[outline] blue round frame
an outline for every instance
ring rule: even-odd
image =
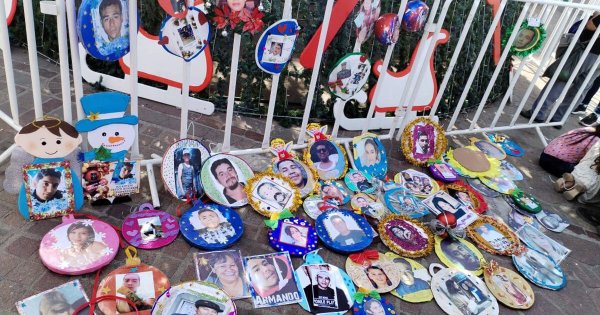
[[[197,202],[196,204],[181,216],[180,223],[180,231],[183,236],[192,246],[207,250],[215,250],[228,248],[240,239],[244,231],[243,223],[241,218],[233,209],[217,204],[205,204],[201,202]],[[219,211],[223,216],[232,226],[236,232],[234,236],[228,239],[228,242],[223,244],[209,244],[199,237],[198,233],[194,228],[189,219],[192,213],[202,207],[206,207],[216,211]]]
[[[317,249],[317,234],[313,226],[306,220],[299,218],[289,218],[287,219],[279,220],[276,228],[268,231],[269,243],[272,247],[281,252],[288,251],[291,256],[302,256],[313,250]],[[287,244],[279,241],[281,233],[285,233],[282,228],[284,223],[290,223],[295,225],[299,225],[308,228],[307,238],[307,242],[306,247],[302,247],[290,244]]]
[[[315,228],[320,239],[325,246],[339,253],[351,253],[363,250],[371,244],[373,239],[373,230],[365,218],[349,210],[343,209],[333,209],[322,213],[316,218]],[[324,223],[324,220],[328,219],[332,214],[337,214],[344,217],[350,217],[355,221],[361,230],[365,233],[365,237],[359,242],[355,244],[342,246],[335,244],[329,235]]]
[[[384,201],[387,208],[393,213],[407,216],[411,218],[419,218],[425,216],[430,213],[427,207],[415,196],[407,189],[403,187],[399,187],[386,191],[384,195]],[[395,191],[400,191],[398,190],[406,192],[404,195],[410,196],[414,203],[421,206],[422,211],[415,214],[408,214],[393,207],[390,200],[392,195]]]
[[[566,285],[567,280],[564,271],[560,267],[560,266],[556,264],[552,258],[538,251],[527,246],[527,250],[530,251],[536,252],[541,255],[546,257],[549,261],[553,263],[555,267],[562,275],[562,283],[555,286],[546,284],[542,281],[540,281],[534,277],[531,273],[526,270],[519,264],[517,262],[514,254],[512,257],[513,263],[518,271],[526,278],[531,282],[540,287],[552,290],[558,290],[564,288]]]

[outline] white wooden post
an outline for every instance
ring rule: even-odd
[[[241,38],[241,35],[237,33],[234,33],[234,39],[232,53],[232,57],[230,71],[230,78],[228,95],[227,102],[227,108],[225,130],[223,144],[221,152],[228,152],[231,148],[231,134],[233,115],[234,105],[236,90],[237,73],[238,69],[239,58]]]

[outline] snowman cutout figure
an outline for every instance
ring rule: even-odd
[[[137,192],[137,180],[133,189],[121,190],[115,193],[115,183],[112,176],[114,172],[118,172],[124,167],[131,167],[131,162],[126,161],[126,155],[134,143],[136,135],[135,127],[138,123],[138,117],[133,115],[125,115],[130,99],[128,95],[117,92],[103,92],[85,96],[81,99],[82,107],[86,117],[76,123],[75,127],[80,132],[87,132],[87,140],[93,150],[83,153],[81,157],[84,162],[82,176],[87,185],[83,188],[87,197],[101,195],[92,199],[108,199],[111,203],[118,197],[126,197],[131,192]],[[99,162],[109,162],[109,167]]]

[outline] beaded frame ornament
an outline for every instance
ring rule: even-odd
[[[484,280],[489,290],[496,298],[499,301],[505,305],[514,309],[528,309],[532,307],[535,301],[535,294],[528,282],[521,276],[517,273],[509,269],[500,266],[495,260],[491,260],[484,268]],[[525,297],[524,302],[519,302],[515,296],[509,292],[505,286],[510,286],[513,291],[520,291],[521,295]],[[499,281],[505,282],[500,286]],[[495,277],[498,281],[494,280]]]
[[[488,204],[480,193],[467,184],[462,181],[457,181],[452,183],[446,184],[442,186],[442,189],[448,192],[449,189],[467,193],[469,196],[473,208],[472,210],[476,213],[481,214],[488,210]],[[463,203],[459,198],[455,197],[459,202]],[[470,205],[464,205],[468,207]],[[451,196],[453,195],[449,193]]]
[[[270,217],[273,213],[280,213],[287,208],[290,212],[294,212],[302,203],[302,197],[299,190],[290,179],[280,174],[276,174],[269,172],[257,174],[247,181],[247,185],[244,188],[248,197],[248,202],[256,212],[264,216]],[[267,198],[262,189],[266,185],[278,191],[273,193],[272,199]],[[275,196],[279,193],[283,194],[285,200],[281,201],[275,200]]]
[[[268,232],[269,243],[272,247],[281,252],[287,251],[292,256],[301,256],[306,254],[311,251],[315,250],[317,247],[317,234],[311,223],[303,219],[293,217],[295,218],[287,218],[278,221],[276,228]],[[303,246],[299,245],[293,244],[283,239],[285,237],[291,240],[292,236],[288,234],[287,230],[289,227],[293,227],[301,233],[300,229],[306,229],[306,242]]]
[[[509,256],[513,255],[516,250],[520,245],[520,241],[517,235],[507,225],[491,216],[480,216],[478,219],[466,228],[466,232],[470,239],[472,239],[478,247],[492,254]],[[497,249],[477,230],[484,225],[488,225],[490,226],[504,237],[511,244],[505,244],[504,249]]]
[[[404,155],[408,162],[417,166],[426,166],[429,160],[437,160],[441,159],[447,147],[447,139],[444,131],[439,125],[439,124],[428,117],[420,117],[413,120],[407,124],[402,133],[401,147]],[[417,147],[419,138],[426,135],[427,147],[427,151],[422,153],[417,152]]]
[[[432,252],[434,245],[434,236],[428,227],[427,227],[422,223],[404,216],[393,214],[381,220],[378,226],[378,232],[383,243],[394,252],[404,257],[415,258],[427,256]],[[408,244],[408,241],[402,240],[390,230],[395,227],[400,228],[411,233],[411,235],[416,233],[422,238],[414,241],[417,243],[412,244]],[[404,245],[400,244],[399,241],[404,241]]]
[[[348,163],[347,154],[344,148],[334,141],[333,141],[325,134],[327,131],[327,126],[321,126],[316,123],[310,123],[307,127],[307,134],[313,138],[309,140],[308,148],[304,152],[303,160],[311,168],[315,170],[321,180],[333,180],[342,179],[345,175],[348,169]],[[338,173],[328,173],[333,170],[321,171],[315,166],[315,162],[312,161],[312,154],[313,146],[319,143],[328,143],[336,150],[338,157],[334,170]],[[339,159],[343,159],[343,166],[340,162]]]
[[[306,180],[305,187],[300,189],[303,198],[318,190],[319,185],[318,180],[318,175],[315,169],[305,164],[304,161],[300,160],[292,149],[292,142],[285,143],[284,139],[278,138],[272,140],[270,150],[275,156],[272,163],[271,172],[279,174],[278,164],[285,161],[291,161],[302,169],[300,172],[301,176],[305,174],[306,176]]]

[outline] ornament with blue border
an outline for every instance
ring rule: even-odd
[[[356,168],[361,171],[379,179],[384,180],[386,176],[388,166],[387,155],[385,147],[380,140],[377,135],[370,133],[365,133],[352,139],[352,154]]]
[[[405,31],[410,32],[417,32],[422,30],[426,23],[429,15],[430,10],[426,3],[422,1],[418,0],[413,0],[408,2],[402,21],[402,27]]]
[[[302,301],[298,303],[305,310],[314,314],[339,315],[345,314],[351,308],[354,303],[354,295],[356,290],[352,280],[344,270],[331,264],[327,264],[319,254],[317,249],[305,255],[304,262],[295,272],[300,287],[302,287],[301,293]],[[327,293],[335,291],[335,299],[315,297],[315,291],[319,292],[318,282],[318,278],[325,279],[329,279],[329,287],[322,296],[330,297],[332,295]]]
[[[280,213],[274,213],[269,220],[264,221],[265,225],[270,228],[268,232],[269,244],[278,251],[288,251],[291,256],[301,256],[316,249],[317,245],[317,235],[313,226],[306,220],[299,218],[293,217],[292,213],[287,209]]]
[[[215,250],[227,248],[234,244],[242,235],[244,231],[243,223],[239,215],[233,209],[217,204],[205,204],[199,201],[194,206],[183,214],[179,222],[181,234],[191,245],[206,250]]]
[[[523,246],[511,257],[516,268],[523,276],[536,285],[540,287],[552,290],[560,290],[566,286],[567,278],[560,266],[554,262],[552,258],[527,246]]]
[[[372,193],[376,190],[377,186],[373,182],[372,176],[370,174],[361,172],[354,169],[350,169],[347,173],[344,178],[346,185],[349,189],[355,192],[360,192],[368,194]]]
[[[381,296],[379,293],[362,288],[359,288],[357,292],[354,295],[355,302],[352,309],[352,314],[359,315],[369,315],[373,314],[388,315],[395,315],[396,313],[393,305],[386,298]]]
[[[158,43],[168,52],[183,59],[187,62],[189,62],[198,56],[203,51],[208,48],[211,34],[210,29],[210,24],[204,13],[199,8],[191,6],[187,11],[186,15],[181,18],[170,16],[166,17],[161,26]]]
[[[524,149],[517,143],[511,139],[507,136],[502,134],[494,134],[488,133],[486,134],[490,141],[500,145],[507,155],[518,157],[522,157],[525,153]]]
[[[285,19],[274,23],[262,33],[255,50],[255,60],[259,68],[264,71],[273,75],[281,73],[287,65],[293,53],[300,28],[295,19]]]
[[[104,61],[116,61],[128,53],[130,48],[130,44],[128,4],[128,0],[118,0],[109,2],[105,0],[84,0],[78,10],[77,23],[77,31],[79,39],[86,51],[94,58]],[[108,5],[104,4],[106,1]]]
[[[339,253],[351,253],[361,251],[368,247],[372,243],[373,235],[373,231],[366,219],[359,215],[349,210],[341,209],[332,209],[322,213],[316,219],[315,228],[319,237],[325,246]]]
[[[397,187],[389,190],[385,192],[384,196],[384,200],[387,208],[393,213],[407,216],[411,218],[419,218],[429,214],[429,211],[425,205],[415,196],[407,189],[403,187]]]

